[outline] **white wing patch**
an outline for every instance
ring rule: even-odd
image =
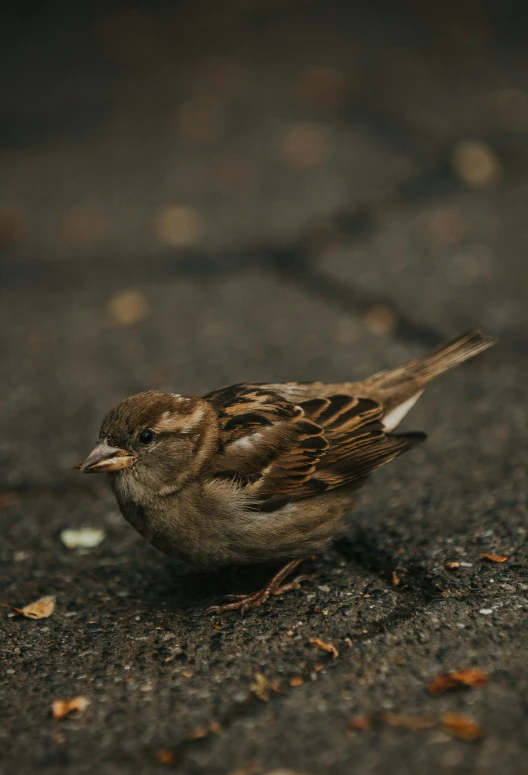
[[[382,421],[386,431],[391,431],[395,429],[414,405],[422,394],[424,390],[422,390],[404,402],[393,409],[384,416]]]

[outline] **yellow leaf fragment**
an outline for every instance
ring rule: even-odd
[[[480,739],[485,736],[485,730],[480,724],[470,717],[455,713],[445,713],[440,718],[441,723],[444,730],[461,739],[469,741],[474,741]]]
[[[260,701],[267,702],[269,699],[270,683],[268,679],[261,673],[256,673],[253,678],[253,680],[249,688],[255,695]]]
[[[310,638],[310,644],[326,652],[331,654],[333,659],[335,659],[339,656],[339,652],[335,645],[331,643],[326,642],[318,638]]]
[[[74,712],[76,712],[80,714],[84,712],[88,706],[90,702],[88,698],[82,696],[78,696],[67,700],[55,700],[52,704],[52,714],[53,720],[59,720],[69,715]]]

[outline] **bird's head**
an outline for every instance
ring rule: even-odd
[[[123,489],[142,491],[144,495],[163,495],[179,489],[197,475],[216,449],[218,434],[218,426],[215,412],[206,400],[157,391],[147,391],[125,399],[111,410],[103,420],[97,444],[90,454],[78,467],[82,473],[109,473],[113,479],[112,484]]]

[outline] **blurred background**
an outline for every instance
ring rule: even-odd
[[[471,0],[386,3],[291,0],[175,0],[162,2],[7,5],[1,27],[0,236],[4,360],[1,458],[9,464],[8,485],[50,478],[82,456],[107,408],[125,395],[149,387],[202,392],[230,381],[362,377],[466,328],[479,326],[499,335],[511,357],[526,350],[527,320],[528,66],[525,4]],[[501,381],[514,379],[504,364]]]

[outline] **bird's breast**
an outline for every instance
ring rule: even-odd
[[[224,481],[211,483],[197,483],[165,498],[156,498],[147,506],[131,502],[120,502],[121,512],[130,524],[159,550],[192,565],[207,569],[226,565],[263,562],[313,554],[321,550],[346,529],[346,516],[352,504],[352,493],[341,490],[290,503],[272,513],[260,513],[250,509],[250,503],[231,482]]]

